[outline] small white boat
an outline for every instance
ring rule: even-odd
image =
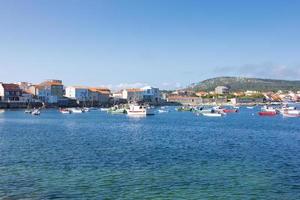
[[[4,109],[0,109],[0,114],[5,112],[5,110]]]
[[[248,106],[245,108],[249,109],[253,109],[255,107],[252,106]]]
[[[31,114],[33,110],[31,109],[26,109],[24,112],[24,113],[29,114]]]
[[[158,112],[161,113],[167,113],[168,111],[167,110],[159,109]]]
[[[129,109],[126,110],[128,115],[131,116],[139,116],[154,115],[154,113],[153,109],[149,108],[145,106],[135,105],[131,105],[130,104]]]
[[[86,112],[90,112],[90,109],[87,107],[85,107],[81,109],[83,110],[81,111]]]
[[[296,113],[292,114],[288,113],[282,113],[283,117],[289,117],[289,118],[291,117],[295,118],[296,117],[300,117],[300,113]]]
[[[111,108],[100,108],[100,111],[106,112]]]
[[[63,114],[71,114],[73,112],[71,110],[67,109],[60,109],[59,111]]]
[[[41,113],[39,109],[35,109],[30,113],[33,115],[40,115],[40,113]]]
[[[202,113],[203,116],[210,117],[221,117],[225,115],[221,113],[220,113]]]
[[[70,109],[72,113],[83,113],[83,110],[79,108],[74,108]]]

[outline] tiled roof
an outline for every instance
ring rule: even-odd
[[[5,91],[6,90],[20,90],[20,89],[19,85],[15,84],[2,84],[2,85]]]
[[[62,83],[58,82],[57,82],[46,81],[41,83],[37,86],[42,86],[40,87],[45,86],[62,86]]]
[[[127,92],[143,92],[143,90],[139,88],[129,88],[131,89],[126,89]]]

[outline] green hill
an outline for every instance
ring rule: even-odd
[[[188,89],[195,91],[212,91],[218,86],[226,86],[230,88],[230,91],[244,91],[248,90],[263,91],[271,91],[286,90],[299,91],[300,89],[300,81],[279,80],[273,79],[248,78],[242,77],[218,77],[216,78],[209,79],[199,82],[200,83],[195,83],[188,87]]]

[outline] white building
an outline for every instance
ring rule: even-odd
[[[89,88],[85,87],[80,87],[70,86],[65,88],[65,97],[77,100],[78,101],[89,101],[90,99],[89,92]]]
[[[223,94],[228,94],[229,92],[229,88],[225,86],[217,86],[215,89],[215,93],[218,94],[222,95]]]
[[[124,89],[122,92],[122,99],[127,99],[128,102],[135,102],[142,101],[152,103],[159,103],[161,99],[160,95],[160,91],[159,88],[155,88],[150,86],[147,86],[142,88],[138,88]]]
[[[155,88],[150,86],[148,86],[141,88],[143,91],[143,100],[147,102],[158,103],[159,103],[161,99],[160,92],[159,88]]]

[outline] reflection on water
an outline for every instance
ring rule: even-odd
[[[0,199],[6,198],[15,199],[53,199],[58,198],[81,199],[236,199],[300,199],[299,187],[300,167],[300,134],[299,119],[284,119],[280,116],[272,118],[261,118],[256,115],[257,110],[242,109],[240,113],[229,115],[223,118],[207,118],[196,116],[191,113],[175,112],[173,108],[171,112],[142,118],[132,118],[125,115],[109,115],[105,113],[96,111],[75,115],[63,115],[53,110],[45,111],[39,116],[35,117],[27,115],[20,111],[7,111],[0,116]]]

